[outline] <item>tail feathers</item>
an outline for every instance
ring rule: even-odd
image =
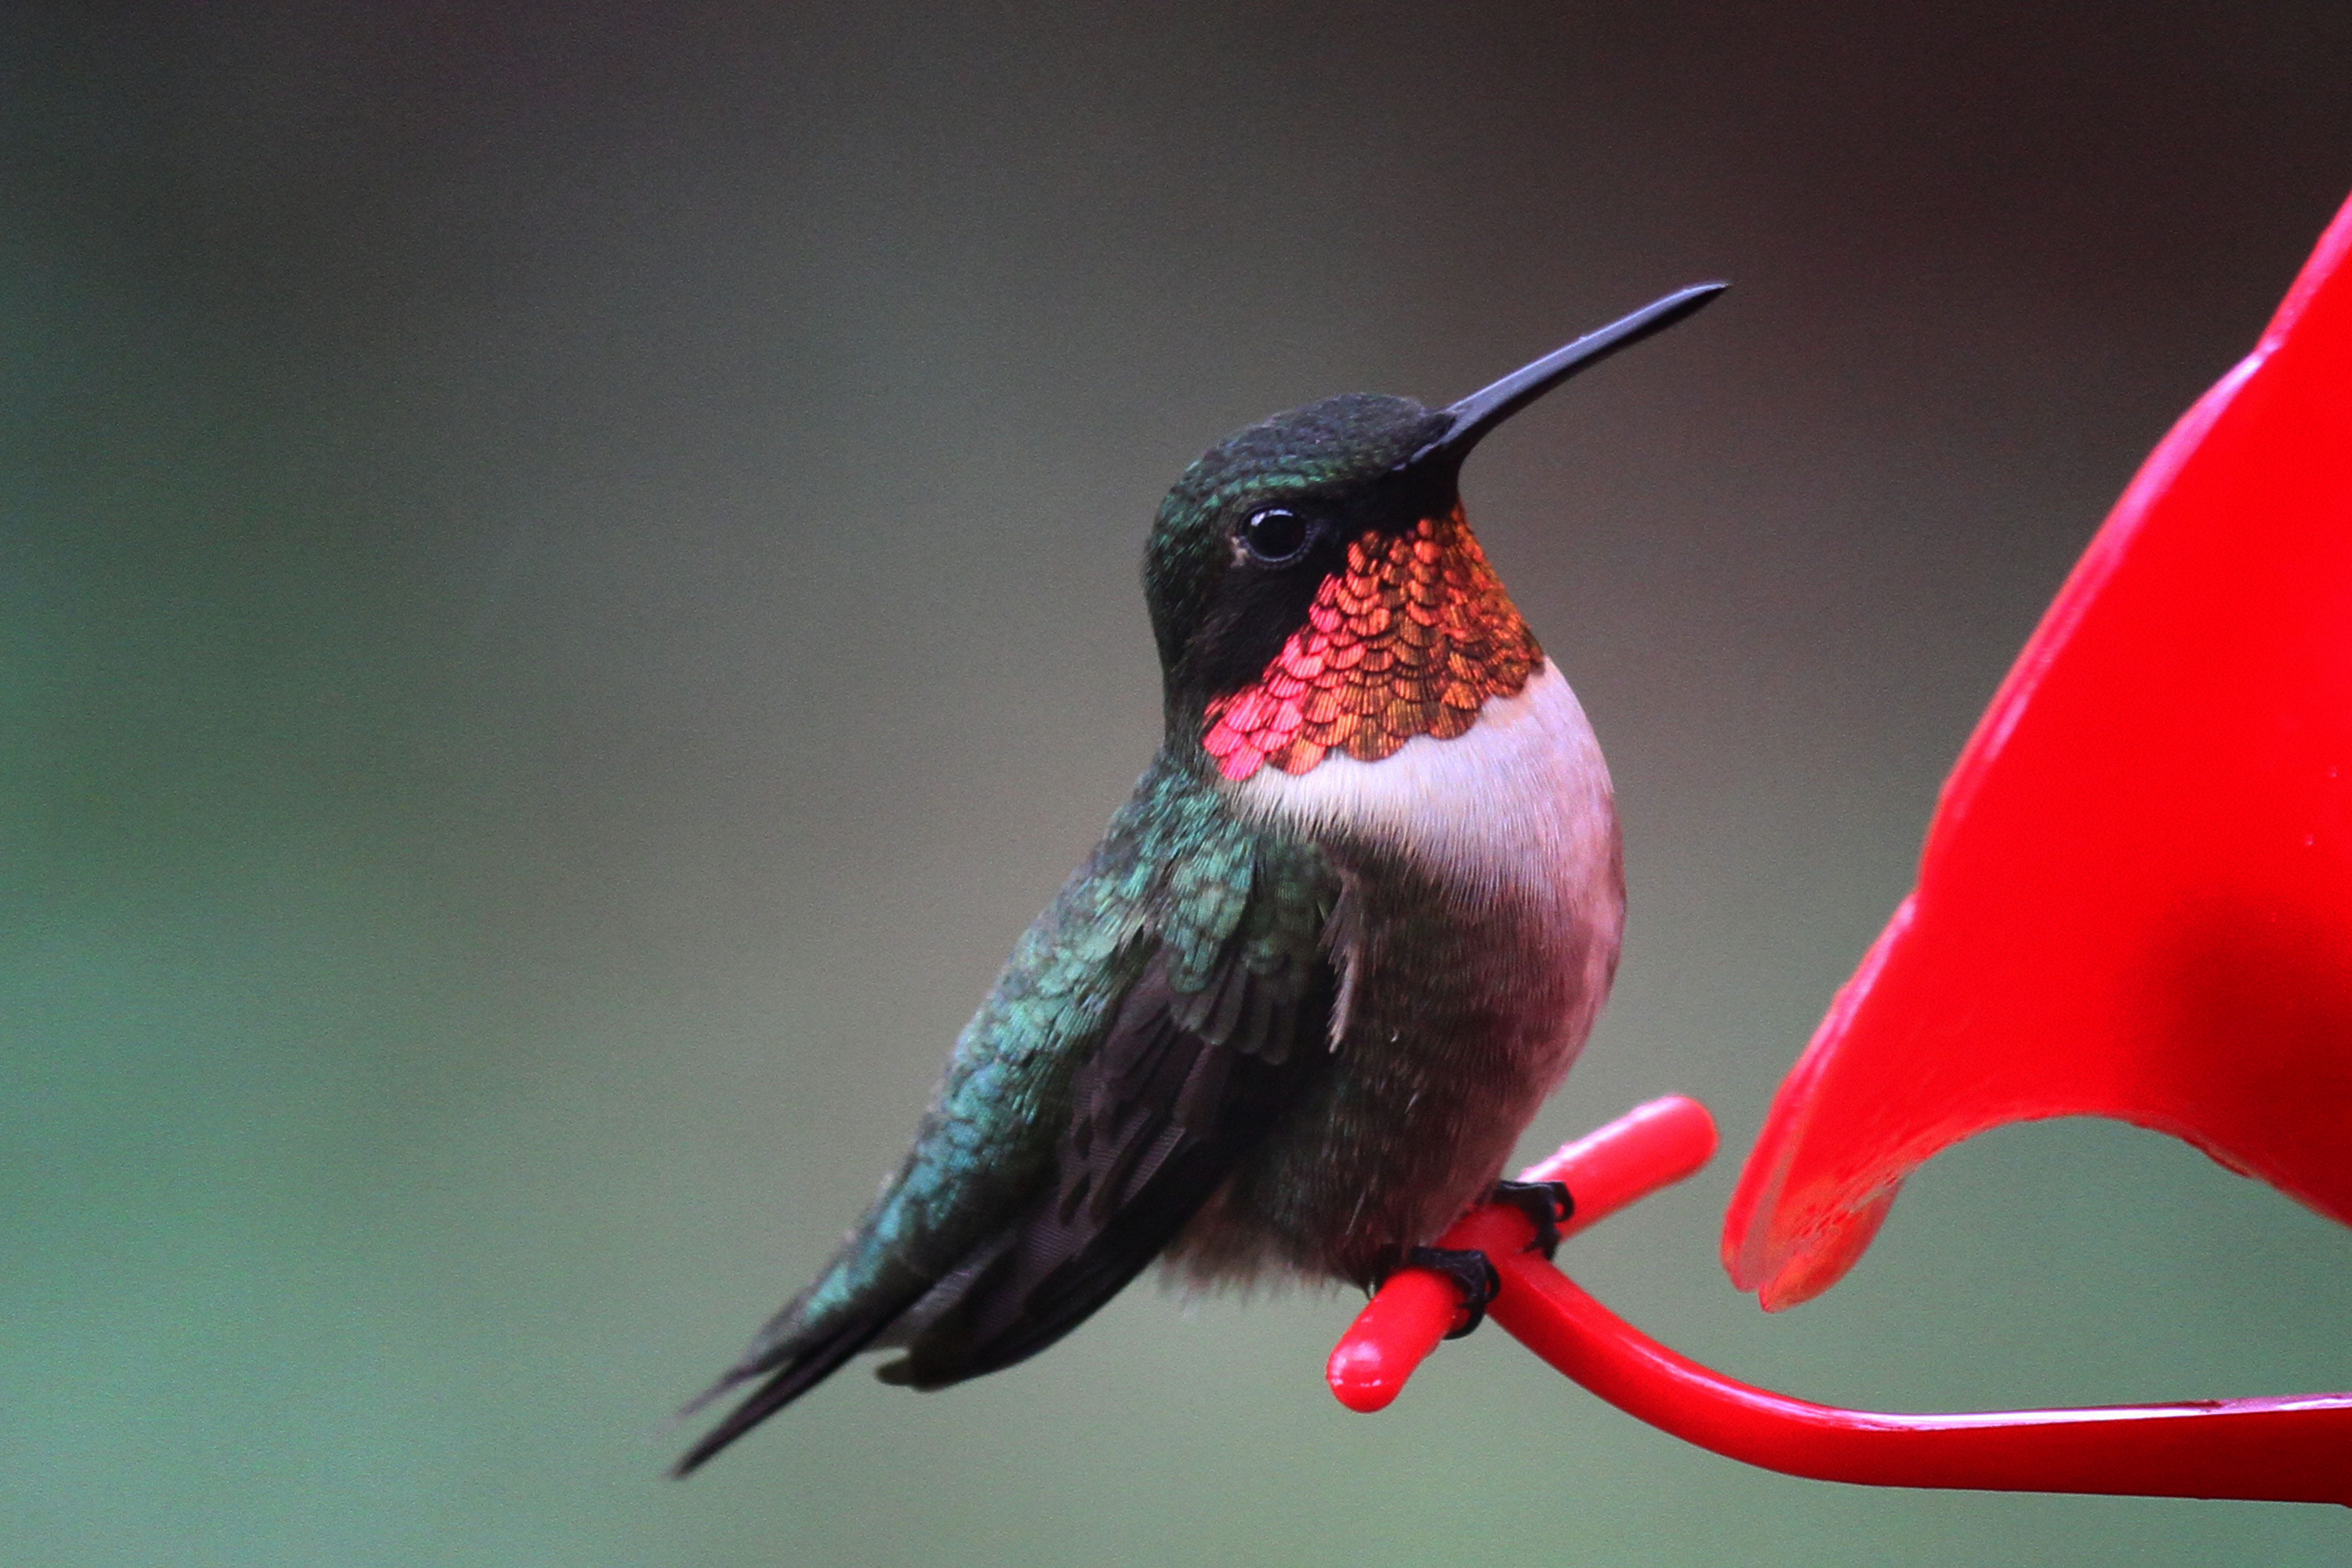
[[[738,1386],[765,1375],[766,1379],[672,1467],[669,1474],[683,1479],[745,1434],[810,1389],[877,1339],[925,1292],[929,1281],[910,1278],[894,1289],[872,1290],[838,1310],[780,1335],[777,1325],[763,1332],[749,1354],[680,1413],[688,1416]]]

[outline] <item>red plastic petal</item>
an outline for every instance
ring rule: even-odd
[[[2256,350],[2191,409],[2142,468],[2047,614],[1962,754],[1927,837],[1918,884],[1846,987],[1780,1090],[1727,1216],[1723,1256],[1736,1283],[1779,1309],[1826,1289],[1864,1251],[1908,1172],[1948,1144],[2004,1122],[2073,1114],[2105,1115],[2174,1134],[2335,1218],[2352,1224],[2352,205],[2331,226]]]

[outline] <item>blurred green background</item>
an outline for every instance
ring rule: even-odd
[[[1594,715],[1618,775],[1635,901],[1618,998],[1528,1153],[1668,1089],[1706,1098],[1727,1138],[1717,1169],[1577,1243],[1570,1265],[1644,1328],[1736,1374],[1832,1402],[1927,1408],[2243,1394],[2351,1386],[2352,1236],[2157,1136],[2086,1121],[2003,1131],[1931,1164],[1855,1275],[1822,1300],[1768,1320],[1718,1272],[1714,1227],[1774,1084],[1902,890],[1939,779],[2040,609],[2146,449],[2252,340],[2352,179],[2352,9],[2318,5],[1265,5],[1145,2],[1114,8],[315,5],[7,9],[0,16],[0,1563],[15,1565],[1017,1563],[2312,1563],[2341,1561],[2352,1531],[2320,1508],[1847,1490],[1738,1468],[1620,1417],[1490,1332],[1446,1350],[1389,1415],[1348,1416],[1319,1382],[1347,1299],[1181,1302],[1144,1284],[1040,1361],[935,1397],[841,1376],[688,1486],[657,1479],[689,1433],[668,1415],[812,1270],[898,1155],[949,1042],[1018,930],[1087,847],[1156,741],[1156,683],[1135,575],[1148,513],[1186,460],[1237,424],[1346,388],[1450,398],[1670,287],[1727,275],[1730,300],[1514,425],[1471,468],[1468,500],[1493,557]]]

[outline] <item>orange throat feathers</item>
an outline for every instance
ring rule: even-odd
[[[1449,740],[1470,731],[1487,698],[1517,696],[1541,665],[1543,654],[1457,508],[1443,519],[1424,519],[1402,537],[1370,531],[1349,545],[1346,568],[1324,580],[1307,619],[1252,686],[1208,702],[1202,744],[1227,779],[1244,781],[1267,763],[1293,774],[1306,773],[1335,752],[1366,763],[1385,759],[1416,735]]]

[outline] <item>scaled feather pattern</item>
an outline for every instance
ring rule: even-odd
[[[1254,685],[1209,702],[1202,744],[1228,780],[1244,781],[1268,763],[1293,775],[1311,771],[1333,750],[1367,763],[1387,758],[1417,734],[1450,740],[1469,731],[1487,698],[1517,696],[1543,660],[1541,649],[1489,563],[1458,506],[1444,518],[1421,520],[1408,534],[1369,531],[1349,544],[1346,568],[1325,580],[1308,610],[1307,623],[1292,635]]]

